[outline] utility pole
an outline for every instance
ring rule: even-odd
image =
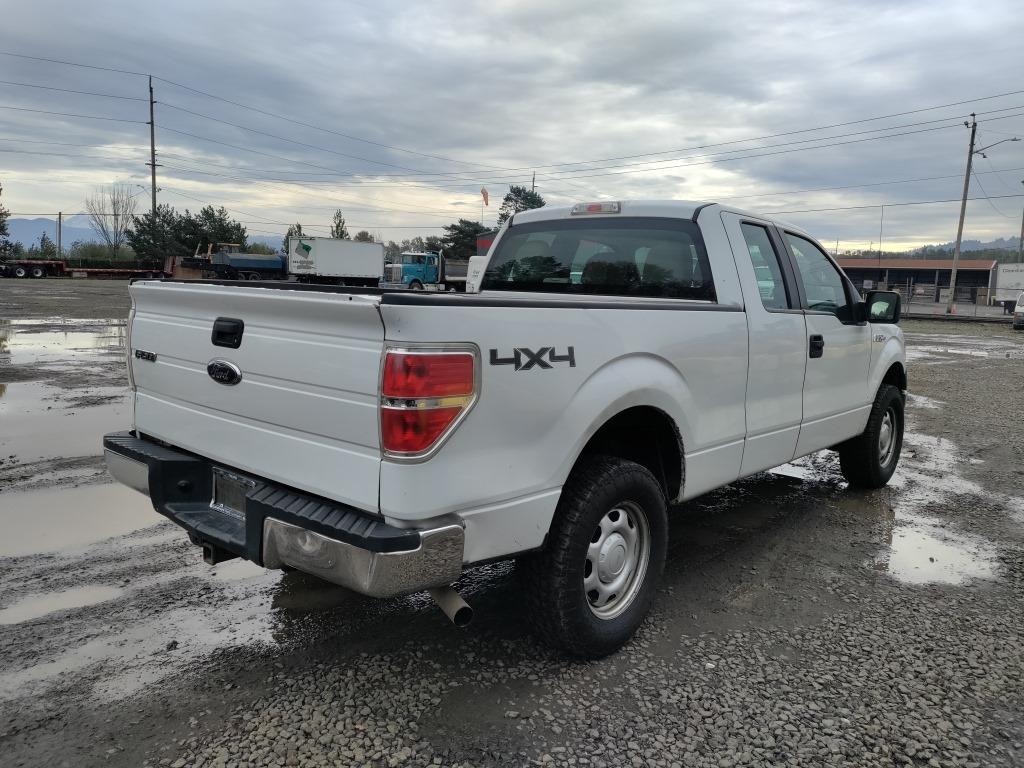
[[[153,221],[153,225],[156,226],[157,203],[156,160],[155,137],[154,98],[154,93],[152,79],[152,75],[149,78],[149,100],[151,151],[151,158],[149,164],[151,168],[151,208]]]
[[[62,257],[63,253],[62,248],[62,212],[58,212],[57,226],[56,230],[57,240],[57,244],[58,258]]]
[[[879,264],[879,268],[881,268],[880,266],[882,255],[883,232],[884,218],[884,204],[880,208],[880,220],[879,241],[878,258]]]
[[[533,172],[532,177],[531,188],[531,192],[535,192],[535,176],[536,176],[535,172]]]
[[[966,168],[960,212],[951,273],[949,293],[946,310],[946,314],[952,314],[954,310],[956,278],[961,251],[962,236],[974,153],[977,126],[975,113],[971,113],[969,149]]]
[[[1020,263],[1024,260],[1023,255],[1024,257],[1024,211],[1022,213],[1021,233],[1018,246],[1018,253],[1017,262]],[[1024,179],[1020,182],[1024,185]]]

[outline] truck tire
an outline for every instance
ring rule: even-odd
[[[422,283],[417,280],[412,280],[409,285],[410,290],[423,290],[424,288]]]
[[[667,541],[666,499],[660,485],[647,469],[636,463],[615,457],[598,456],[581,459],[564,487],[544,549],[519,559],[534,629],[544,642],[575,656],[594,660],[616,651],[632,637],[650,608],[664,566]]]
[[[14,277],[19,278],[25,278],[28,273],[27,269],[24,266],[18,265],[13,268],[13,273]]]
[[[900,389],[884,383],[878,390],[864,433],[845,442],[838,447],[842,474],[852,486],[868,489],[876,489],[885,486],[892,476],[897,466],[902,446],[904,429],[904,396]]]
[[[31,278],[43,278],[45,275],[45,270],[42,268],[37,266],[32,268],[30,272]]]

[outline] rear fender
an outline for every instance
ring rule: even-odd
[[[672,422],[680,443],[680,456],[693,431],[693,426],[687,414],[694,412],[694,398],[682,373],[662,357],[646,353],[624,355],[610,361],[593,373],[582,385],[559,420],[568,432],[574,425],[587,424],[586,429],[581,432],[576,428],[578,437],[557,467],[553,485],[563,485],[587,444],[597,431],[613,417],[630,408],[642,406],[652,407],[664,413]]]

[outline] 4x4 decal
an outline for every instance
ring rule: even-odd
[[[575,367],[574,347],[569,345],[565,354],[557,354],[554,347],[541,347],[535,351],[524,347],[514,348],[511,357],[500,357],[497,349],[489,349],[489,361],[491,365],[513,365],[516,371],[525,371],[533,368],[546,369],[551,369],[554,363],[568,362],[569,367]]]

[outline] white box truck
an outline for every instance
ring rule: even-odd
[[[997,267],[995,286],[993,294],[993,303],[1000,304],[1005,302],[1015,304],[1018,297],[1024,289],[1024,263],[1000,263]]]
[[[384,274],[384,244],[322,237],[290,237],[288,243],[288,274],[297,278],[297,282],[376,287]]]

